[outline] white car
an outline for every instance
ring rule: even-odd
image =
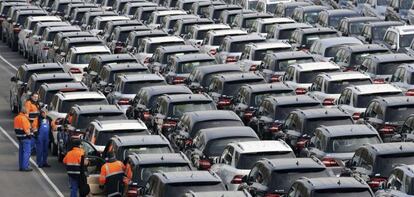
[[[270,140],[268,141],[255,141],[237,142],[228,144],[224,150],[222,155],[219,159],[220,161],[212,166],[210,170],[220,176],[227,189],[231,191],[237,190],[242,181],[242,177],[249,174],[250,170],[257,161],[263,158],[271,159],[282,158],[295,158],[295,155],[293,151],[287,143],[283,141]]]
[[[204,24],[200,25],[194,25],[190,27],[190,31],[189,32],[186,36],[186,43],[190,44],[194,46],[199,47],[202,45],[203,41],[206,36],[207,32],[213,30],[229,30],[230,28],[230,26],[229,25],[221,24]]]
[[[66,60],[64,64],[63,64],[65,72],[66,71],[72,73],[77,81],[81,81],[84,71],[83,71],[88,65],[91,58],[96,55],[109,54],[111,54],[110,49],[106,46],[86,46],[84,47],[75,47],[71,48],[66,56]]]
[[[284,75],[282,79],[284,82],[295,90],[296,94],[303,94],[307,93],[309,88],[312,84],[313,81],[318,74],[325,72],[335,72],[340,71],[340,67],[338,65],[328,62],[313,62],[311,63],[305,63],[292,65],[288,66]]]
[[[167,16],[174,15],[187,15],[187,12],[182,10],[165,10],[163,11],[154,11],[151,15],[147,22],[148,26],[152,29],[160,28],[161,20]]]
[[[341,72],[323,73],[318,75],[313,82],[309,90],[308,94],[316,98],[321,101],[323,105],[328,106],[334,105],[336,101],[340,96],[342,90],[349,86],[361,85],[372,84],[372,80],[369,76],[362,73],[352,71],[354,72]]]
[[[185,44],[185,40],[180,37],[176,36],[164,36],[162,37],[151,37],[143,39],[138,49],[138,53],[136,54],[135,55],[139,62],[145,65],[149,64],[149,59],[150,59],[157,48],[162,46],[183,45]]]
[[[259,33],[263,35],[265,37],[267,37],[268,32],[270,31],[271,27],[277,24],[281,24],[296,23],[293,19],[289,18],[282,17],[278,18],[260,18],[255,20],[250,30],[248,31],[251,33]]]
[[[99,16],[95,18],[94,17],[92,24],[89,31],[95,35],[101,34],[102,33],[104,29],[106,24],[110,21],[128,21],[131,19],[126,16]]]

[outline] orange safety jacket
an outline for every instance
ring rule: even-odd
[[[25,108],[28,114],[33,113],[39,112],[39,108],[38,104],[34,103],[29,99],[27,99],[24,105]],[[38,123],[38,118],[36,117],[31,120],[32,122],[32,128],[33,130],[37,130],[39,126]]]
[[[119,161],[114,161],[112,162],[108,162],[104,164],[101,168],[101,172],[100,174],[99,181],[100,185],[105,185],[106,195],[109,196],[120,196],[123,192],[122,193],[123,187],[123,180],[125,175],[124,171],[125,167],[123,163]]]
[[[20,112],[14,119],[14,128],[16,135],[16,136],[19,140],[22,139],[27,139],[31,137],[31,135],[30,131],[31,127],[30,122],[27,115],[23,113]]]
[[[68,175],[74,177],[78,177],[80,176],[81,168],[80,163],[81,165],[81,158],[84,154],[84,150],[78,147],[75,147],[67,153],[63,160],[63,162],[66,166],[67,172]]]

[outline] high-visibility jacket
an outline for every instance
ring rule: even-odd
[[[28,114],[33,113],[38,113],[39,111],[39,106],[38,104],[33,102],[29,99],[27,99],[24,105],[25,108]],[[38,123],[38,119],[37,117],[32,119],[32,128],[33,130],[37,130],[39,126]]]
[[[31,135],[30,131],[31,127],[30,122],[27,115],[23,113],[19,113],[14,119],[14,128],[16,135],[17,138],[20,139],[26,139],[31,137]]]
[[[67,153],[63,160],[63,163],[66,165],[67,173],[70,176],[75,177],[75,178],[80,176],[81,168],[81,166],[80,165],[82,156],[84,156],[84,150],[78,147],[75,147]]]
[[[125,167],[123,163],[119,161],[114,161],[112,162],[108,162],[104,164],[101,168],[101,171],[99,181],[100,184],[105,186],[106,195],[109,197],[114,196],[121,196],[123,188],[123,180],[125,175],[124,171]]]

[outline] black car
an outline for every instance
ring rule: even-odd
[[[191,45],[173,45],[171,46],[166,46],[158,47],[155,51],[153,55],[149,60],[148,68],[153,72],[158,72],[164,69],[167,64],[168,64],[169,58],[175,55],[190,54],[195,53],[199,53],[199,49]]]
[[[219,191],[201,192],[196,192],[190,191],[183,196],[184,197],[209,197],[213,196],[230,197],[251,197],[251,195],[246,191]]]
[[[194,138],[193,141],[192,146],[189,146],[185,152],[188,157],[196,168],[200,170],[209,170],[213,162],[216,158],[220,157],[224,149],[228,143],[236,142],[253,141],[259,141],[259,139],[255,132],[249,127],[240,126],[238,127],[217,127],[213,128],[201,129]]]
[[[253,195],[259,197],[274,196],[281,196],[288,193],[290,186],[298,179],[302,177],[314,178],[319,177],[327,178],[334,176],[332,172],[324,166],[324,164],[319,160],[315,158],[282,158],[278,159],[263,159],[258,161],[252,168],[249,174],[244,178],[245,182],[239,187],[248,191]]]
[[[231,25],[232,28],[235,29],[247,30],[251,28],[253,23],[256,19],[265,18],[270,18],[274,17],[270,14],[266,13],[246,13],[242,12],[238,14],[237,14],[234,19],[232,24]]]
[[[310,25],[305,23],[289,23],[287,24],[280,24],[272,25],[272,26],[268,32],[266,37],[269,39],[288,40],[289,40],[294,30],[295,31],[297,29],[305,29],[314,27]]]
[[[108,21],[103,29],[103,35],[101,35],[102,39],[108,42],[109,41],[110,43],[110,37],[116,27],[134,26],[137,26],[142,25],[142,22],[135,20],[117,20],[113,21]]]
[[[41,107],[43,105],[47,105],[51,102],[54,95],[59,92],[82,92],[89,91],[89,89],[86,85],[81,82],[69,82],[65,83],[45,83],[41,85],[38,91],[39,97],[39,103],[41,103]]]
[[[148,127],[152,127],[151,122],[152,119],[150,110],[156,106],[156,101],[158,97],[166,95],[185,94],[192,94],[191,90],[184,86],[160,85],[162,86],[153,86],[141,88],[140,90],[133,99],[129,108],[127,109],[126,114],[129,119],[140,119],[145,122]]]
[[[300,7],[305,7],[313,5],[312,3],[304,1],[300,2],[296,2],[295,1],[291,2],[282,2],[276,5],[275,14],[274,12],[275,17],[292,17],[293,13],[295,8]]]
[[[23,102],[24,101],[33,93],[39,92],[38,91],[40,87],[43,83],[57,83],[74,82],[75,80],[73,75],[69,73],[47,73],[41,74],[33,73],[27,83],[27,85],[25,90],[21,95],[19,99]]]
[[[172,142],[176,149],[183,150],[189,146],[191,146],[193,142],[193,139],[198,133],[201,129],[204,129],[220,127],[224,127],[245,126],[241,120],[234,112],[221,110],[206,110],[208,111],[203,111],[189,112],[185,113],[180,119],[173,131],[169,137],[170,141]]]
[[[325,10],[319,13],[318,20],[318,25],[322,27],[329,27],[338,28],[338,26],[340,22],[341,19],[346,18],[358,17],[362,15],[359,14],[355,11],[348,9],[334,9],[332,10]]]
[[[334,58],[333,59],[334,62],[340,66],[343,71],[349,71],[354,70],[360,66],[363,62],[364,61],[366,56],[380,54],[384,54],[391,53],[388,49],[383,46],[376,44],[366,44],[362,45],[350,45],[339,48]]]
[[[167,9],[166,7],[156,6],[158,7],[142,7],[138,8],[133,17],[134,18],[141,22],[146,23],[149,19],[151,16],[152,12],[168,10]]]
[[[152,120],[152,127],[155,133],[162,133],[167,135],[171,130],[171,129],[175,127],[177,123],[179,118],[183,116],[187,112],[201,111],[212,110],[216,110],[215,104],[211,98],[205,95],[201,94],[178,94],[174,95],[167,95],[157,98],[155,106],[151,112]]]
[[[378,130],[381,137],[384,141],[389,141],[391,137],[395,135],[400,129],[404,122],[410,114],[414,114],[414,100],[409,96],[396,96],[392,97],[382,97],[376,98],[370,101],[365,111],[362,115],[365,122],[368,123]]]
[[[132,153],[127,157],[125,161],[126,167],[125,171],[127,184],[125,184],[124,190],[127,196],[136,196],[139,192],[141,188],[145,187],[146,184],[150,176],[155,173],[160,171],[165,172],[178,172],[191,171],[193,168],[190,162],[184,154],[177,154],[179,153],[171,154],[140,154]]]
[[[205,171],[187,171],[185,172],[158,172],[151,175],[145,188],[143,189],[142,194],[153,197],[181,197],[189,191],[197,192],[206,191],[226,191],[225,187],[220,178],[216,175],[212,173]]]
[[[231,73],[241,73],[241,65],[235,64],[217,64],[215,65],[211,65],[202,67],[198,67],[194,68],[185,82],[188,87],[194,92],[205,92],[213,77],[218,74]]]
[[[110,49],[112,53],[117,54],[117,53],[121,53],[127,49],[127,41],[129,37],[129,34],[133,32],[148,31],[151,29],[146,26],[142,25],[139,25],[135,26],[128,26],[116,27],[113,31],[107,43],[107,45]]]
[[[280,82],[282,77],[285,72],[287,67],[293,64],[308,63],[316,61],[314,57],[310,54],[302,51],[294,51],[290,52],[282,52],[266,54],[261,64],[258,68],[260,74],[264,77],[267,82],[271,83],[276,82]]]
[[[377,22],[370,22],[364,25],[362,29],[361,35],[356,38],[359,38],[363,42],[372,44],[375,43],[381,43],[383,40],[386,31],[389,27],[394,26],[400,26],[405,24],[399,21],[379,21]]]
[[[245,124],[249,123],[253,116],[256,112],[259,107],[266,98],[270,96],[280,97],[294,95],[295,93],[293,89],[287,85],[283,83],[275,83],[273,84],[268,84],[244,85],[240,87],[239,91],[232,104],[232,110],[242,119]]]
[[[342,36],[353,36],[355,37],[360,35],[363,29],[364,24],[371,22],[376,22],[380,21],[380,19],[376,17],[354,17],[350,18],[345,18],[341,20],[337,29],[342,33]]]
[[[135,31],[130,32],[126,40],[125,46],[122,50],[122,52],[133,52],[138,49],[140,44],[142,40],[143,39],[147,37],[157,37],[166,36],[168,35],[165,31],[156,29],[155,30]]]
[[[212,20],[216,23],[218,23],[219,22],[221,13],[226,10],[243,10],[241,9],[243,8],[238,5],[227,4],[225,5],[210,5],[208,8],[208,12],[206,13],[206,17]]]
[[[289,43],[297,50],[301,50],[307,52],[310,48],[313,43],[317,40],[326,38],[339,37],[339,32],[335,30],[330,28],[326,28],[322,27],[323,28],[311,28],[299,29],[294,31],[289,39]]]
[[[382,182],[386,182],[392,171],[395,166],[399,164],[412,164],[414,161],[414,144],[410,142],[400,142],[398,143],[367,144],[366,144],[356,150],[354,155],[352,159],[347,163],[347,167],[351,168],[351,175],[353,176],[360,177],[367,182],[370,187],[375,191],[379,188]],[[344,176],[348,174],[346,173]]]
[[[362,180],[358,178],[342,177],[332,177],[330,178],[325,177],[321,178],[301,178],[294,182],[287,195],[290,196],[302,196],[306,195],[310,197],[333,196],[348,196],[369,197],[373,197],[375,196],[373,192],[368,185]]]
[[[101,70],[106,64],[117,63],[139,63],[137,59],[131,54],[112,54],[108,55],[99,55],[92,57],[87,68],[83,69],[85,73],[82,79],[82,83],[83,81],[89,88],[93,84],[93,80],[97,77]]]
[[[94,37],[94,35],[90,32],[60,32],[56,34],[51,47],[49,47],[48,56],[48,60],[53,62],[57,62],[57,59],[61,53],[60,50],[60,48],[64,40],[65,40],[68,38],[90,37]]]
[[[414,177],[413,170],[414,165],[407,165],[401,164],[394,168],[385,184],[385,187],[375,193],[377,197],[399,196],[409,196],[414,194],[413,192],[414,190],[413,186],[411,183]]]
[[[241,86],[248,84],[264,84],[265,82],[264,78],[258,74],[252,73],[225,73],[216,75],[212,78],[210,83],[208,87],[208,93],[213,99],[216,104],[218,109],[228,109],[231,107],[233,100],[237,94]]]
[[[317,109],[305,109],[295,110],[291,112],[287,117],[282,127],[282,130],[285,134],[285,139],[287,143],[291,145],[298,154],[304,146],[309,140],[310,138],[314,136],[315,129],[321,125],[330,126],[339,125],[354,124],[352,117],[347,113],[337,108],[319,108]]]
[[[318,5],[314,5],[312,6],[298,7],[294,9],[292,16],[293,17],[291,18],[300,23],[308,23],[312,25],[315,25],[318,21],[318,14],[322,11],[330,9],[329,7]]]

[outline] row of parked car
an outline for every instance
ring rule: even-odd
[[[212,1],[208,0],[108,0],[87,2],[75,0],[42,0],[29,3],[19,0],[5,0],[0,2],[1,39],[13,49],[33,64],[21,65],[11,81],[10,106],[12,111],[18,112],[27,98],[34,93],[38,93],[41,104],[49,109],[49,117],[57,124],[52,133],[51,151],[61,160],[69,149],[72,138],[81,138],[83,148],[91,163],[88,169],[88,181],[93,195],[102,195],[98,181],[100,169],[108,152],[113,152],[126,166],[125,196],[254,196],[267,197],[290,196],[414,196],[412,181],[414,166],[414,98],[413,77],[414,67],[414,26],[410,25],[413,0],[376,0],[358,1],[324,0],[283,1],[257,0]]]

